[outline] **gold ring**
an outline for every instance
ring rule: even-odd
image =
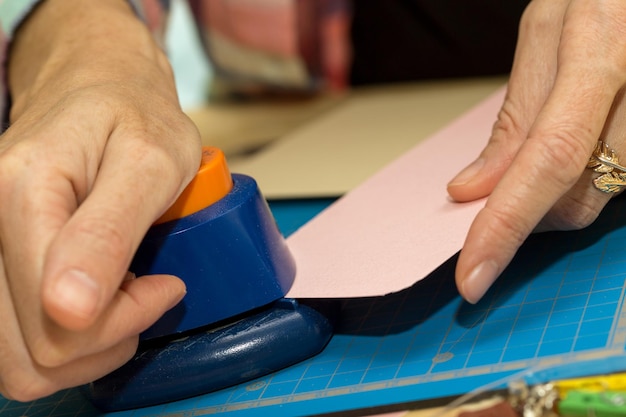
[[[614,150],[609,147],[606,143],[601,140],[599,140],[587,164],[587,168],[593,169],[594,171],[603,174],[593,180],[594,186],[599,190],[606,193],[615,193],[621,190],[626,184],[626,167],[619,164],[619,159]]]

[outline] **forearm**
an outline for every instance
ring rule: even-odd
[[[148,71],[162,71],[158,78],[162,80],[168,80],[169,85],[160,85],[175,100],[175,87],[167,59],[146,26],[136,15],[126,0],[100,0],[96,2],[85,0],[45,0],[26,20],[15,34],[8,62],[8,76],[9,90],[12,98],[11,121],[16,120],[35,96],[42,100],[51,91],[69,91],[94,85],[119,82],[140,82],[145,79]]]

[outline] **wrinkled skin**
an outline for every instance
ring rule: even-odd
[[[448,185],[449,194],[457,201],[468,201],[488,196],[486,204],[473,221],[457,263],[456,278],[459,291],[469,302],[476,303],[506,267],[524,240],[534,231],[580,229],[592,223],[611,197],[593,188],[592,177],[599,175],[584,168],[599,138],[603,138],[621,157],[626,158],[624,85],[626,81],[626,3],[620,0],[534,0],[527,8],[521,22],[517,50],[506,97],[487,145],[476,161],[458,174]]]
[[[132,277],[127,271],[132,255],[149,226],[175,199],[197,170],[201,152],[198,132],[179,107],[171,70],[166,58],[143,23],[137,19],[125,0],[100,0],[93,2],[70,0],[46,0],[17,32],[8,67],[9,85],[13,100],[10,128],[0,138],[0,322],[0,394],[21,401],[37,399],[64,388],[84,384],[119,367],[134,354],[140,333],[180,300],[186,291],[181,279],[169,276]]]

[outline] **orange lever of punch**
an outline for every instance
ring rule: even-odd
[[[207,207],[221,199],[229,193],[233,186],[232,178],[223,152],[219,149],[215,147],[203,147],[201,164],[196,175],[183,191],[173,205],[160,217],[156,220],[154,224],[158,224],[173,220],[179,219],[197,212]]]

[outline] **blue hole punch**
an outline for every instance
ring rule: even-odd
[[[320,352],[333,334],[332,318],[335,312],[284,298],[295,276],[295,264],[286,244],[255,181],[248,176],[226,173],[227,185],[220,183],[215,188],[223,188],[223,193],[209,198],[209,205],[188,213],[183,208],[181,216],[155,225],[148,231],[131,265],[131,270],[139,276],[153,274],[171,274],[180,277],[187,285],[187,293],[181,302],[141,335],[139,351],[128,363],[110,374],[83,387],[85,395],[99,408],[108,412],[149,406],[195,396],[251,380],[304,360]],[[211,148],[205,151],[202,168],[208,166],[224,178],[225,160],[215,171],[215,161],[224,160],[221,151]],[[193,194],[202,193],[207,186],[192,183]]]

